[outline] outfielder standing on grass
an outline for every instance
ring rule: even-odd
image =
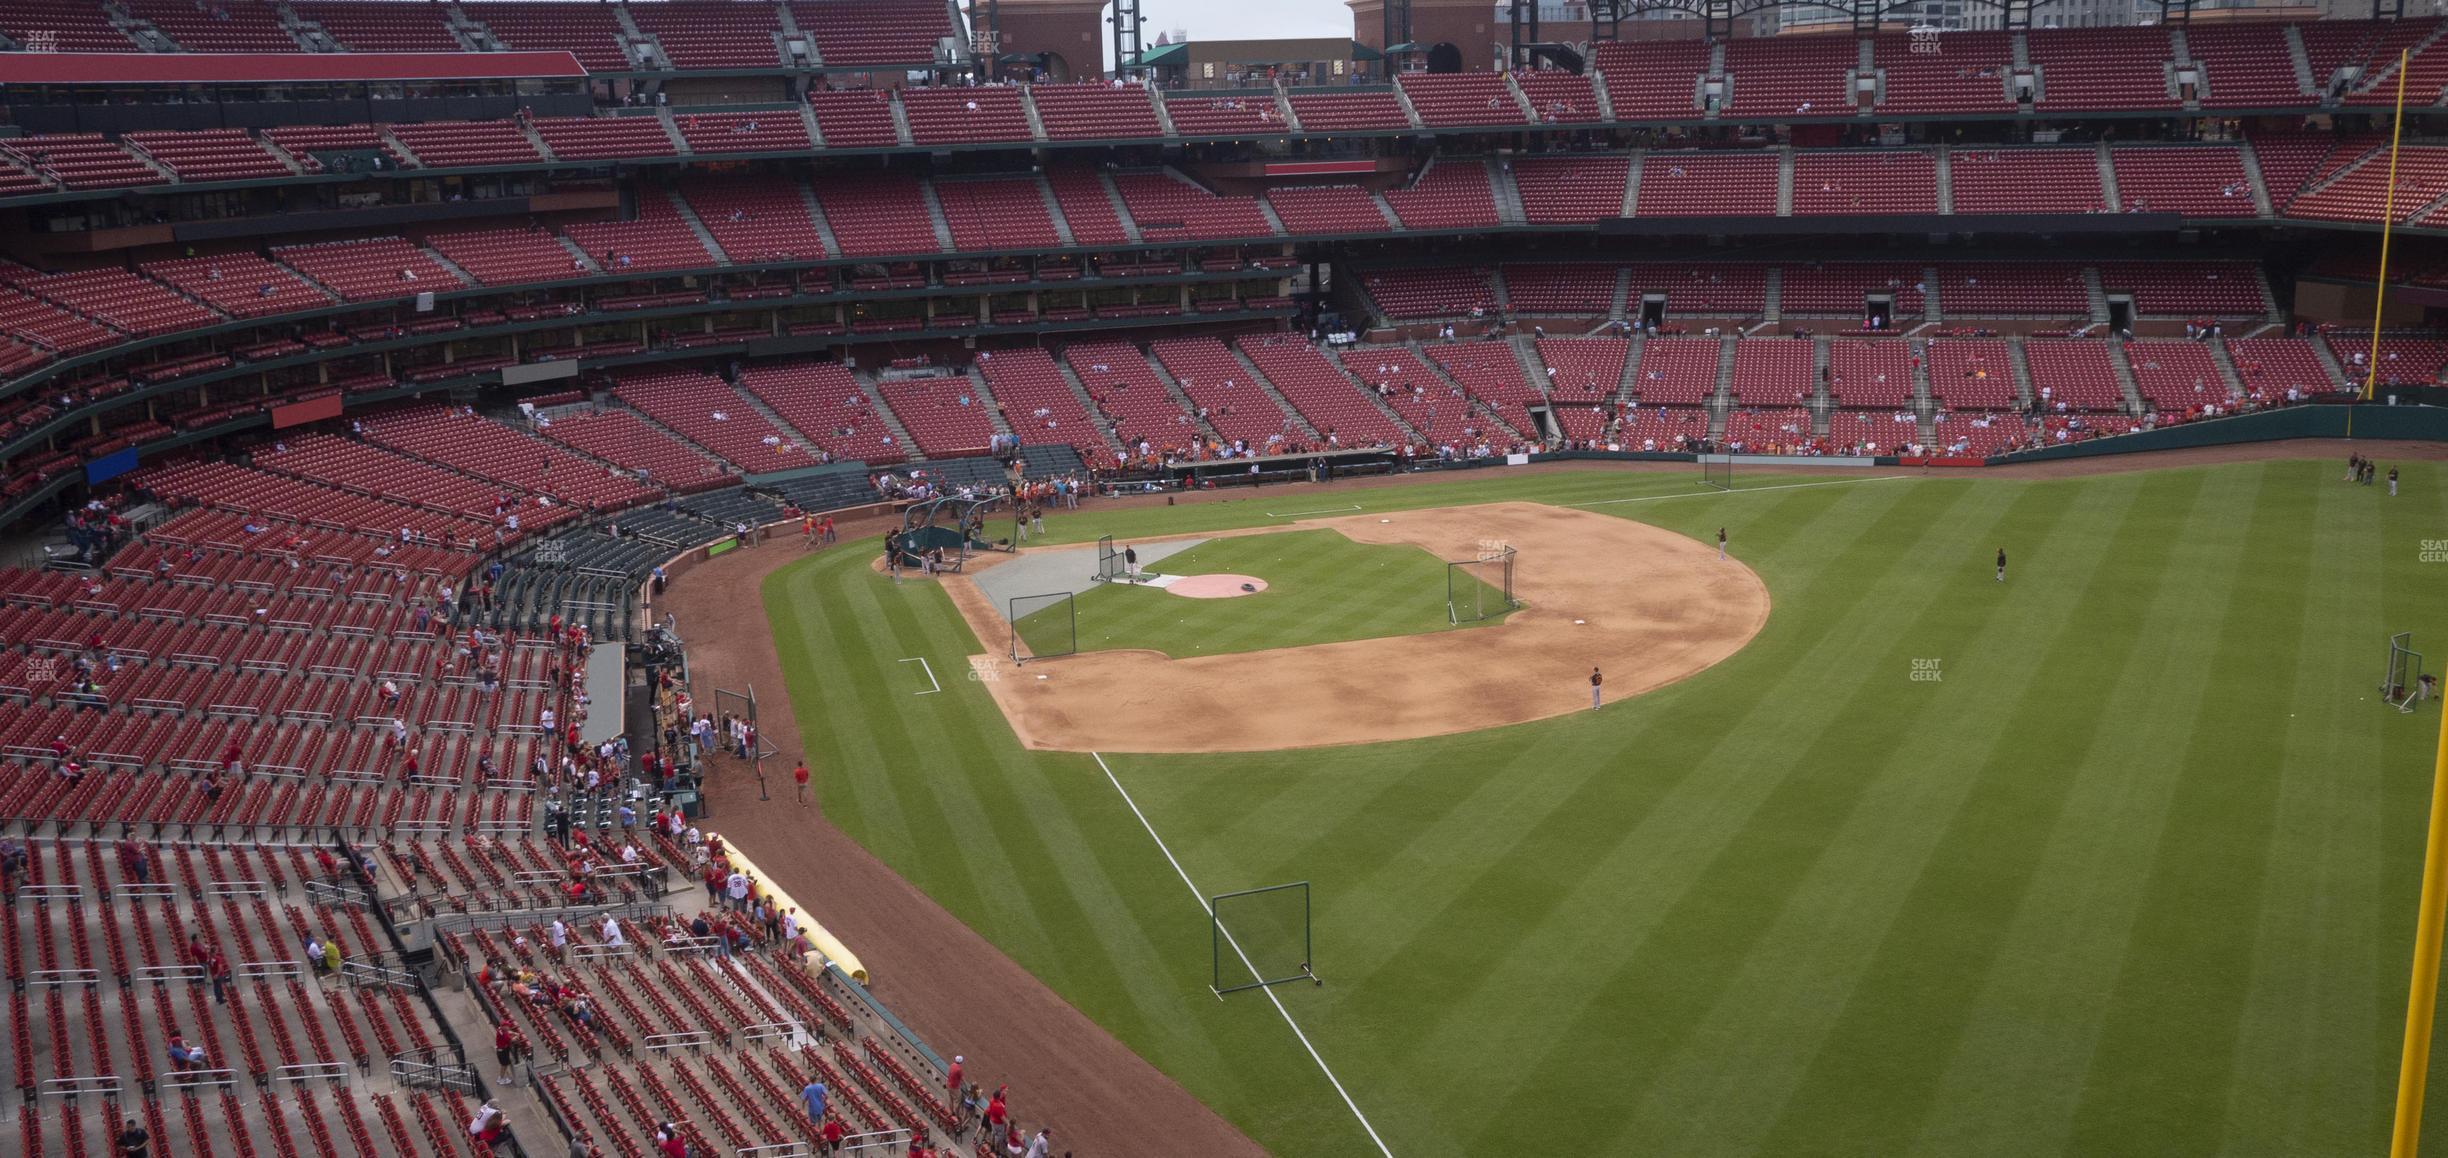
[[[1602,675],[1599,667],[1594,665],[1589,680],[1591,696],[1591,710],[1598,710],[1601,703]]]
[[[2007,564],[2007,554],[2004,548],[2000,546],[1996,558],[1996,581],[2003,583],[2006,576]]]
[[[1717,534],[1717,541],[1720,561],[1726,559],[1728,538],[1726,529],[1721,526]]]

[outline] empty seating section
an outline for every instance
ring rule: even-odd
[[[1908,342],[1900,339],[1853,339],[1838,337],[1828,342],[1827,392],[1836,407],[1896,410],[1911,407],[1914,391],[1912,368],[1913,353]]]
[[[1028,98],[1035,108],[1048,140],[1086,140],[1128,138],[1155,138],[1163,135],[1148,88],[1137,84],[1121,88],[1091,82],[1075,84],[1039,84],[1028,88]]]
[[[926,0],[792,0],[787,5],[796,26],[811,38],[822,63],[829,66],[877,64],[911,64],[923,67],[934,60],[938,41],[954,34],[944,5]]]
[[[1778,208],[1779,158],[1763,153],[1649,152],[1642,160],[1635,215],[1642,217],[1673,216],[1773,216]]]
[[[2226,344],[2240,386],[2246,394],[2266,403],[2287,400],[2290,389],[2302,398],[2339,389],[2337,378],[2322,362],[2310,339],[2286,337],[2266,338],[2227,339]]]
[[[107,141],[98,134],[39,134],[0,140],[0,150],[30,171],[68,190],[127,187],[166,183],[170,179],[115,142]]]
[[[2298,132],[2294,133],[2256,133],[2247,137],[2273,208],[2282,211],[2338,145],[2340,139],[2328,133]]]
[[[1619,431],[1623,449],[1642,451],[1671,451],[1681,449],[1694,440],[1704,439],[1709,435],[1710,417],[1708,411],[1698,407],[1675,407],[1643,406],[1624,411]]]
[[[909,457],[909,448],[899,445],[874,403],[849,370],[835,362],[794,362],[750,367],[740,373],[740,387],[800,433],[803,438],[834,459],[888,466]]]
[[[2296,197],[2286,211],[2291,216],[2330,220],[2378,222],[2390,207],[2390,164],[2384,148],[2362,160],[2326,184]],[[2448,147],[2408,146],[2400,148],[2395,173],[2397,184],[2392,208],[2397,220],[2404,223],[2432,200],[2448,193]]]
[[[568,279],[589,275],[558,235],[535,229],[510,228],[465,230],[430,234],[424,239],[428,247],[485,285],[504,285]]]
[[[487,166],[526,164],[541,160],[532,142],[516,124],[508,121],[461,121],[387,125],[386,129],[426,167]]]
[[[1754,339],[1737,342],[1730,384],[1734,404],[1745,407],[1784,407],[1809,403],[1815,391],[1814,345],[1811,341]]]
[[[1495,341],[1433,343],[1423,347],[1429,358],[1479,405],[1517,432],[1534,430],[1525,406],[1545,399],[1540,389],[1525,380],[1522,364],[1510,343]],[[1398,399],[1397,410],[1416,427],[1425,428],[1414,410]],[[1437,392],[1431,388],[1429,395],[1432,401]],[[1449,412],[1440,408],[1441,418]]]
[[[608,467],[497,423],[442,405],[419,405],[364,420],[369,440],[413,456],[438,462],[469,474],[557,498],[567,509],[614,510],[652,500],[656,493],[632,476],[637,464],[615,461]]]
[[[1949,456],[1982,458],[2020,448],[2032,437],[2030,424],[2020,415],[1996,413],[1939,416],[1933,423],[1934,435],[1933,452]]]
[[[0,32],[21,48],[47,42],[58,52],[99,53],[134,53],[141,49],[113,24],[104,7],[89,0],[10,0],[0,7]]]
[[[43,192],[50,187],[49,182],[6,155],[0,155],[0,197],[26,196]]]
[[[2173,47],[2164,28],[2136,27],[2114,36],[2102,36],[2088,29],[2034,29],[2025,33],[2026,49],[2040,77],[2040,95],[2035,107],[2044,113],[2060,108],[2109,110],[2171,108],[2178,104],[2166,67],[2173,57]]]
[[[780,28],[775,7],[764,3],[739,3],[726,0],[667,0],[661,3],[641,3],[627,9],[637,29],[653,37],[672,68],[682,70],[768,69],[781,63],[777,39]]]
[[[329,434],[307,433],[290,437],[270,448],[260,448],[252,458],[257,468],[480,523],[492,523],[501,492],[498,487],[413,458]],[[575,516],[573,512],[555,508],[522,512],[522,530],[533,531]]]
[[[1034,177],[1003,179],[934,181],[934,189],[957,249],[974,252],[1056,247],[1063,244],[1044,201],[1043,189]]]
[[[1026,142],[1033,138],[1019,88],[1002,86],[947,88],[903,88],[899,94],[912,142],[919,145],[986,142]]]
[[[989,449],[996,431],[990,417],[991,401],[980,393],[974,380],[965,375],[887,379],[877,384],[886,405],[926,456],[937,459],[982,454]]]
[[[1410,127],[1411,122],[1392,92],[1320,93],[1295,92],[1289,98],[1293,115],[1303,130],[1308,133],[1401,129]]]
[[[1142,237],[1150,241],[1207,240],[1274,236],[1274,230],[1252,198],[1220,196],[1167,172],[1118,173],[1111,178]]]
[[[1944,315],[2001,316],[2005,315],[2086,316],[2091,305],[2080,265],[2064,263],[1962,263],[1939,266],[1940,309]]]
[[[1886,263],[1833,262],[1808,265],[1787,264],[1780,268],[1780,311],[1787,316],[1837,316],[1860,319],[1866,314],[1869,296],[1882,294],[1892,298],[1891,320],[1903,329],[1911,318],[1924,314],[1923,266],[1898,262]]]
[[[69,356],[113,344],[121,339],[117,333],[34,297],[12,290],[0,291],[0,332],[6,333],[12,341],[44,356],[33,361],[45,361],[52,357]],[[21,361],[20,368],[34,363]]]
[[[1706,406],[1717,394],[1722,342],[1713,338],[1661,337],[1645,339],[1636,365],[1633,387],[1634,397],[1642,407]]]
[[[878,173],[853,180],[832,179],[816,185],[816,195],[835,242],[846,257],[932,253],[938,249],[938,240],[916,179],[904,175]]]
[[[699,221],[733,263],[821,260],[827,249],[815,225],[805,193],[796,181],[767,179],[705,178],[684,181],[679,191]]]
[[[2324,336],[2333,354],[2338,359],[2348,384],[2359,387],[2370,377],[2382,384],[2401,383],[2433,384],[2448,364],[2448,340],[2383,332],[2378,344],[2377,375],[2369,373],[2373,362],[2371,331],[2332,331]]]
[[[1346,348],[1337,355],[1344,369],[1397,413],[1404,427],[1435,446],[1457,445],[1465,441],[1476,417],[1468,396],[1434,372],[1409,349],[1401,347]]]
[[[1538,264],[1507,264],[1500,267],[1511,309],[1517,314],[1603,316],[1612,312],[1619,276],[1617,266],[1587,263],[1542,263]]]
[[[1170,373],[1210,426],[1224,439],[1246,443],[1249,449],[1267,452],[1278,439],[1299,438],[1297,422],[1283,411],[1228,349],[1214,338],[1191,338],[1156,342],[1151,349],[1152,356]]]
[[[812,465],[812,460],[750,405],[749,401],[718,377],[698,371],[679,369],[625,373],[618,379],[615,394],[623,402],[750,474],[769,473]]]
[[[292,272],[253,253],[234,253],[145,263],[141,272],[167,283],[234,318],[256,317],[314,309],[332,305],[334,297],[306,283]]]
[[[1848,117],[1857,114],[1851,78],[1858,63],[1857,41],[1850,36],[1820,36],[1736,38],[1725,44],[1725,71],[1730,79],[1725,115],[1774,119]]]
[[[1410,187],[1390,189],[1383,196],[1407,229],[1453,229],[1500,224],[1486,166],[1478,160],[1448,161],[1432,164]]]
[[[1534,347],[1546,372],[1546,393],[1553,402],[1578,405],[1586,418],[1588,405],[1609,403],[1620,393],[1625,366],[1630,354],[1631,342],[1622,338],[1538,338]],[[1567,421],[1568,434],[1577,438],[1594,438],[1600,433],[1596,428],[1578,432],[1570,431],[1573,422]]]
[[[1949,156],[1950,182],[1955,214],[2005,213],[2095,213],[2105,209],[2096,153],[2091,147],[2062,148],[1954,149]]]
[[[1907,35],[1881,35],[1874,38],[1874,61],[1882,77],[1877,109],[1888,114],[1923,114],[1965,112],[2010,113],[2017,107],[2009,95],[2008,80],[2013,67],[2014,51],[2010,35],[2002,32],[1950,31],[1941,33],[1935,51],[1925,51]]]
[[[2145,339],[2127,342],[2123,351],[2145,409],[2165,416],[2185,415],[2207,404],[2228,405],[2232,392],[2206,344],[2194,341]]]
[[[1174,93],[1165,98],[1166,113],[1178,137],[1252,137],[1278,135],[1289,131],[1271,90],[1217,95]]]
[[[567,50],[590,72],[623,72],[636,67],[625,48],[625,33],[612,7],[593,3],[542,3],[524,0],[514,3],[497,0],[471,0],[460,7],[466,18],[482,24],[504,47],[514,50]]]
[[[855,90],[814,90],[809,93],[809,102],[825,147],[832,148],[890,147],[900,143],[899,132],[895,124],[890,96],[882,90],[859,89]]]
[[[2043,412],[2081,411],[2092,412],[2113,412],[2126,410],[2123,392],[2111,361],[2109,348],[2104,342],[2074,339],[2034,339],[2025,342],[2026,360],[2036,408]]]
[[[697,153],[789,152],[802,151],[811,148],[806,122],[795,112],[769,112],[760,113],[695,112],[677,115],[673,119],[690,151]]]
[[[601,409],[538,422],[538,434],[605,462],[638,471],[646,482],[678,492],[705,490],[729,484],[733,479],[720,463],[643,422],[637,415],[622,409]]]
[[[1396,319],[1461,316],[1495,308],[1495,301],[1487,271],[1464,267],[1433,267],[1365,272],[1361,278],[1370,298],[1387,318]]]
[[[1796,152],[1793,163],[1791,208],[1794,215],[1893,214],[1934,215],[1938,210],[1935,159],[1921,150],[1885,150],[1877,152]]]
[[[443,10],[416,0],[377,3],[372,0],[342,0],[338,2],[292,3],[291,7],[301,21],[318,26],[337,43],[352,51],[373,53],[454,52],[465,51],[447,25]]]
[[[1199,442],[1199,430],[1192,415],[1173,398],[1137,348],[1124,342],[1072,344],[1062,355],[1101,414],[1108,420],[1119,440],[1136,453],[1143,444],[1150,451],[1188,448]]]
[[[2252,217],[2258,213],[2239,149],[2232,146],[2192,147],[2112,147],[2110,151],[2120,200],[2128,211],[2177,213],[2189,217]]]
[[[1809,409],[1801,407],[1779,407],[1766,409],[1740,409],[1729,411],[1724,420],[1723,441],[1739,452],[1762,453],[1793,453],[1812,444],[1812,416]]]
[[[12,277],[15,288],[130,334],[142,336],[212,325],[222,320],[214,312],[158,282],[115,268],[27,277]]]
[[[1515,79],[1530,108],[1533,122],[1545,124],[1570,124],[1599,123],[1604,119],[1590,78],[1577,73],[1544,69],[1515,73]]]
[[[1051,170],[1047,175],[1048,184],[1055,194],[1058,206],[1076,243],[1083,245],[1105,245],[1120,244],[1130,240],[1112,196],[1096,173],[1087,169],[1063,168]]]
[[[1666,263],[1632,263],[1628,292],[1633,302],[1648,294],[1664,294],[1669,317],[1735,318],[1756,316],[1765,310],[1766,265],[1745,263],[1687,264]]]
[[[2431,20],[2411,19],[2400,21],[2351,20],[2322,20],[2296,25],[2316,88],[2327,89],[2340,69],[2350,65],[2364,66],[2362,82],[2374,80],[2374,66],[2384,67],[2396,59],[2401,49],[2409,49],[2429,35],[2437,24]]]
[[[1391,228],[1376,199],[1367,189],[1356,185],[1303,185],[1269,189],[1263,195],[1287,231],[1295,234],[1312,235],[1383,232]]]
[[[2316,103],[2316,95],[2304,92],[2291,65],[2292,51],[2284,25],[2239,23],[2189,25],[2186,31],[2187,55],[2202,65],[2204,100],[2226,107],[2294,107]]]
[[[2254,318],[2267,314],[2270,309],[2257,268],[2246,262],[2103,262],[2097,267],[2101,285],[2106,293],[2131,293],[2137,314],[2154,317]]]
[[[1577,224],[1621,217],[1630,168],[1629,158],[1618,155],[1581,157],[1528,157],[1513,162],[1513,177],[1529,224]]]
[[[1497,73],[1438,73],[1404,73],[1395,79],[1423,125],[1434,127],[1524,125],[1525,115],[1504,75]]]
[[[1960,410],[2002,410],[2018,407],[2017,390],[2012,370],[2010,349],[2005,341],[1996,339],[1933,339],[1925,345],[1930,395],[1940,406]]]
[[[379,238],[360,241],[336,242],[275,248],[273,257],[350,302],[409,297],[425,291],[447,291],[462,288],[459,279],[416,245],[401,238]]]
[[[1004,415],[1011,430],[1024,446],[1070,445],[1091,465],[1110,461],[1112,451],[1049,353],[1030,346],[980,353],[975,364]]]
[[[2346,96],[2346,103],[2353,105],[2388,106],[2394,103],[2399,85],[2395,65],[2399,44],[2415,45],[2410,59],[2403,69],[2405,99],[2408,107],[2437,105],[2448,78],[2448,55],[2437,42],[2423,43],[2408,31],[2391,33],[2392,43],[2383,43],[2367,63],[2364,83]],[[2431,25],[2436,28],[2436,21],[2425,21]]]
[[[677,151],[659,119],[651,116],[611,116],[607,117],[551,117],[535,119],[533,127],[555,157],[564,160],[584,160],[675,155]]]
[[[247,180],[289,176],[292,171],[288,165],[243,131],[234,128],[190,131],[135,132],[124,135],[123,142],[149,157],[182,181]]]
[[[1700,77],[1710,68],[1710,45],[1698,40],[1648,42],[1608,42],[1595,45],[1592,64],[1604,80],[1612,110],[1618,120],[1699,118]]]
[[[219,0],[208,7],[188,0],[122,0],[127,13],[169,36],[185,51],[195,53],[294,53],[300,50],[296,41],[283,28],[277,6],[264,0]]]
[[[1412,441],[1409,435],[1312,345],[1293,336],[1245,336],[1234,343],[1319,435],[1335,447],[1359,447],[1374,445],[1402,446]]]

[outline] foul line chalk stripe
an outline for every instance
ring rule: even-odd
[[[1278,513],[1274,512],[1266,512],[1266,516],[1272,518],[1296,517],[1361,511],[1365,509],[1361,505],[1355,504],[1350,506],[1321,510]]]
[[[1270,988],[1261,988],[1268,998],[1360,1124],[1380,1154],[1387,1158],[1393,1158],[1392,1153],[1292,1016]],[[1100,754],[1091,751],[1092,757],[1208,915],[1213,921],[1213,911],[1204,893],[1200,891],[1127,791],[1119,782]],[[1260,976],[1227,927],[1223,928],[1224,936],[1253,977]]]
[[[919,662],[931,684],[930,690],[911,693],[917,695],[936,694],[942,690],[940,684],[932,674],[931,665],[922,657],[913,657],[900,660],[899,663]]]
[[[1741,494],[1886,481],[1902,480],[1917,477],[1910,475],[1892,475],[1866,478],[1843,479],[1759,487],[1741,487],[1726,491],[1695,492],[1622,498],[1579,503],[1560,504],[1569,507],[1584,507],[1702,497],[1713,497],[1731,494]]]

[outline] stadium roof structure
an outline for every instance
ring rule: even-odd
[[[111,85],[178,85],[537,79],[582,79],[589,75],[573,54],[563,50],[471,53],[10,53],[0,54],[0,84]]]

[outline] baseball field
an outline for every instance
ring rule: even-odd
[[[1426,548],[1519,524],[1526,608],[1499,624],[1444,632],[1441,582],[1294,567],[1304,614],[1229,619],[1266,596],[1198,603],[1198,625],[1132,621],[1126,640],[1181,673],[1293,683],[1322,719],[1480,719],[1492,697],[1519,723],[1405,740],[1302,748],[1302,735],[1233,736],[1230,697],[1104,693],[1146,736],[1081,752],[1022,740],[1027,698],[1085,686],[1103,658],[1083,616],[1081,655],[1010,666],[956,585],[882,576],[866,548],[823,552],[772,573],[763,597],[827,819],[1268,1150],[1280,1155],[2371,1154],[2387,1137],[2438,705],[2403,716],[2376,698],[2391,633],[2448,658],[2448,471],[2413,463],[2399,496],[2342,482],[2339,461],[2268,461],[2039,480],[1953,475],[1755,475],[1718,494],[1683,473],[1505,472],[1306,496],[1317,517],[1248,501],[1081,511],[1049,520],[1054,543],[1213,534],[1232,570],[1264,575],[1265,551],[1332,525]],[[1296,881],[1312,886],[1315,984],[1214,996],[1206,895]],[[1648,679],[1631,670],[1589,711],[1588,667],[1643,664],[1688,630],[1715,640]],[[1370,702],[1385,685],[1424,705]]]

